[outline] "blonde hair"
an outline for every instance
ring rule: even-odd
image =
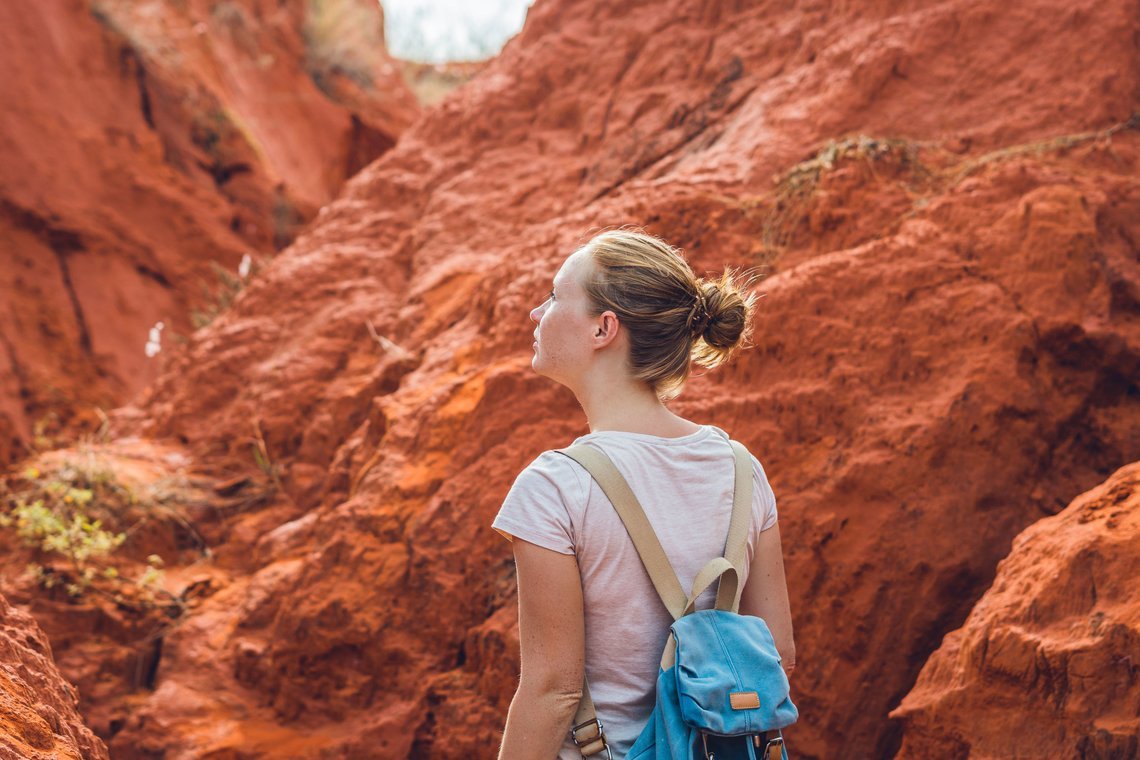
[[[751,335],[751,316],[756,296],[747,290],[752,278],[741,283],[735,270],[728,267],[718,279],[697,278],[679,250],[646,233],[624,229],[604,232],[591,239],[584,247],[595,265],[593,274],[583,283],[595,316],[611,309],[629,335],[631,371],[635,377],[649,384],[661,399],[677,397],[689,376],[691,362],[710,369],[727,362]]]

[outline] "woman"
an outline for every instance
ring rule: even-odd
[[[574,441],[598,447],[611,458],[642,505],[683,586],[688,589],[701,566],[723,552],[732,503],[734,458],[726,432],[714,426],[697,424],[672,413],[662,402],[679,394],[693,361],[708,368],[724,362],[746,339],[754,300],[728,270],[716,281],[697,280],[680,254],[662,241],[642,233],[620,230],[599,234],[565,261],[546,300],[529,314],[536,324],[532,369],[572,390],[587,416],[590,432]],[[519,474],[492,526],[512,541],[516,564],[520,616],[521,680],[507,717],[499,760],[577,760],[582,757],[568,735],[586,672],[598,715],[615,758],[624,757],[651,714],[660,659],[672,619],[654,589],[615,510],[589,474],[569,457],[547,450]],[[766,620],[788,673],[794,668],[794,645],[774,497],[760,463],[753,456],[754,499],[741,611]],[[712,589],[700,598],[697,609],[713,607]]]

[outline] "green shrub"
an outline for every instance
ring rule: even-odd
[[[29,564],[28,571],[41,586],[49,589],[62,585],[70,596],[77,597],[91,591],[107,596],[119,604],[135,608],[160,606],[160,597],[181,607],[180,602],[162,588],[162,558],[154,554],[148,556],[146,570],[136,578],[126,577],[113,562],[115,552],[127,539],[127,533],[109,529],[97,512],[108,513],[107,505],[98,504],[99,499],[125,507],[136,502],[135,494],[115,480],[113,472],[100,464],[91,451],[85,450],[78,457],[66,459],[50,473],[41,473],[37,467],[27,467],[20,477],[29,486],[20,494],[3,489],[4,511],[0,512],[0,528],[12,529],[21,543],[42,553],[46,562]],[[58,567],[52,558],[63,559],[63,567]]]

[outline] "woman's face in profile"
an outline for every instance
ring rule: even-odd
[[[530,312],[530,318],[537,324],[533,349],[532,368],[539,374],[573,388],[578,385],[577,380],[588,368],[593,351],[591,342],[596,320],[589,315],[587,294],[580,284],[592,267],[592,260],[586,250],[579,250],[568,257],[554,278],[552,290],[545,301]]]

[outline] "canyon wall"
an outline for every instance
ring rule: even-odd
[[[383,18],[376,2],[353,0],[323,3],[217,2],[141,3],[124,0],[48,0],[34,3],[5,3],[0,18],[0,211],[0,464],[53,444],[65,432],[98,428],[101,412],[126,402],[158,375],[144,351],[149,329],[161,320],[168,348],[211,319],[231,296],[243,254],[255,268],[292,240],[299,228],[336,195],[346,178],[390,148],[420,110],[383,45]]]
[[[487,526],[514,474],[541,450],[558,446],[586,429],[571,397],[529,372],[530,309],[562,259],[599,226],[637,222],[685,248],[699,272],[730,265],[766,267],[755,348],[728,369],[696,379],[674,407],[681,413],[722,425],[754,449],[769,470],[780,505],[800,662],[792,689],[806,719],[787,733],[799,756],[891,755],[902,741],[902,725],[886,717],[913,685],[924,662],[988,587],[1015,534],[1140,455],[1135,377],[1140,376],[1137,239],[1135,8],[1127,3],[1048,3],[1000,10],[981,2],[875,5],[686,3],[633,7],[571,1],[536,5],[523,31],[483,73],[405,135],[397,148],[367,169],[167,372],[152,394],[116,417],[123,430],[179,439],[203,458],[249,459],[241,441],[256,427],[280,470],[291,507],[246,517],[232,584],[212,607],[210,629],[233,632],[205,649],[180,632],[168,639],[156,697],[112,746],[207,742],[209,725],[159,697],[195,687],[207,667],[228,693],[256,694],[259,716],[353,755],[488,757],[515,681],[515,613],[509,552]]]

